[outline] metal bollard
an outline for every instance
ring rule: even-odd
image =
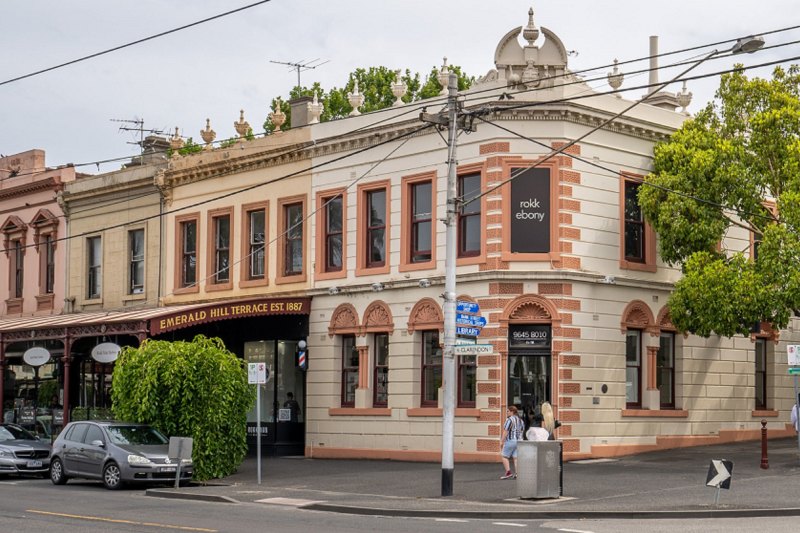
[[[767,449],[767,427],[766,429],[767,422],[764,418],[761,421],[762,428],[761,429],[762,440],[761,444],[762,444],[761,448],[762,450],[760,468],[763,469],[768,469],[769,467]]]

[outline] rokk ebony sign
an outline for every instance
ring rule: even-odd
[[[551,177],[549,168],[530,168],[526,169],[516,168],[511,170],[514,178],[511,182],[511,244],[510,248],[512,253],[550,253],[550,216],[551,212],[550,197],[550,183]]]
[[[152,336],[168,331],[184,328],[203,323],[256,316],[271,315],[300,314],[308,314],[310,310],[310,298],[286,298],[282,299],[265,299],[230,302],[194,308],[151,319],[149,329]]]

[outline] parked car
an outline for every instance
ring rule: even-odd
[[[19,425],[10,423],[2,423],[0,427],[0,474],[34,474],[48,477],[50,462],[49,456],[51,448],[49,441],[43,441]]]
[[[177,467],[177,460],[168,458],[168,438],[149,425],[112,421],[82,421],[69,423],[53,443],[50,467],[50,478],[53,484],[63,485],[71,478],[101,479],[107,489],[120,489],[124,483],[174,483]],[[193,466],[191,460],[184,460],[180,466],[180,483],[185,484],[192,480]]]

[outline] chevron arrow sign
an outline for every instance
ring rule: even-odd
[[[707,486],[725,489],[729,489],[730,487],[733,467],[732,461],[724,460],[712,460],[709,469],[706,484]]]

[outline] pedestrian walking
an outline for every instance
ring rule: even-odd
[[[516,478],[517,464],[517,441],[522,439],[524,427],[524,423],[518,415],[518,411],[515,405],[509,405],[507,411],[507,418],[503,426],[501,458],[505,473],[500,479]],[[510,463],[513,459],[514,471],[512,472]]]
[[[791,422],[794,428],[797,432],[800,432],[800,424],[798,418],[798,404],[794,404],[791,411]]]

